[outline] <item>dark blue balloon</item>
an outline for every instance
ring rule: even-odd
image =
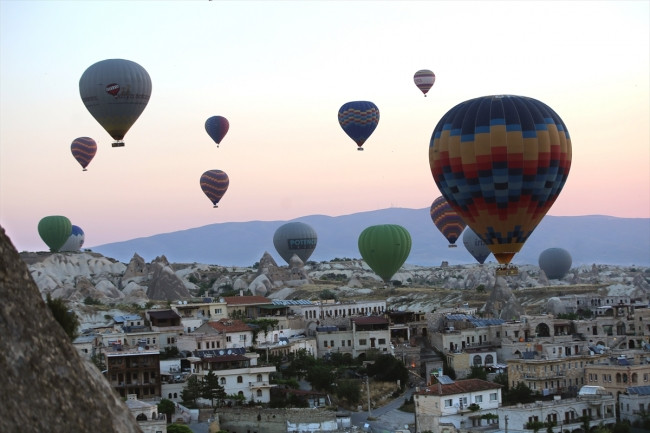
[[[367,101],[353,101],[345,104],[339,109],[338,116],[339,123],[344,131],[357,145],[359,150],[363,150],[362,146],[374,131],[378,124],[380,115],[377,107],[374,103]]]
[[[229,129],[229,124],[228,120],[224,117],[220,116],[212,116],[206,120],[205,125],[206,131],[211,138],[217,143],[217,148],[220,143],[227,133]]]

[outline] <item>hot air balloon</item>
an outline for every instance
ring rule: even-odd
[[[71,252],[79,252],[83,244],[85,239],[85,235],[82,229],[75,225],[71,225],[71,234],[67,240],[64,244],[60,249],[60,251]]]
[[[344,104],[339,110],[338,115],[339,124],[347,135],[357,144],[359,152],[364,150],[362,146],[374,131],[378,124],[380,115],[377,107],[374,103],[367,101],[353,101]]]
[[[314,229],[307,224],[300,222],[290,222],[281,226],[274,232],[273,243],[277,251],[288,264],[295,253],[304,264],[315,250],[317,243],[317,235]]]
[[[429,158],[431,172],[439,189],[452,207],[488,246],[501,266],[497,274],[510,274],[509,264],[558,197],[566,181],[571,163],[571,141],[567,128],[556,112],[542,102],[528,97],[509,95],[480,97],[460,103],[447,112],[440,120],[434,130],[430,141]]]
[[[211,138],[215,141],[218,148],[220,143],[227,133],[229,129],[229,124],[228,120],[224,117],[220,116],[212,116],[205,121],[205,127],[206,131]]]
[[[466,225],[463,220],[447,202],[443,196],[441,196],[434,200],[430,209],[430,215],[433,222],[443,235],[449,241],[449,247],[456,247],[455,243],[463,231]]]
[[[415,85],[421,90],[425,97],[427,96],[427,93],[435,83],[435,75],[432,71],[425,69],[416,72],[413,77]]]
[[[572,263],[572,258],[570,254],[567,250],[560,248],[550,248],[543,251],[540,255],[538,261],[540,269],[543,270],[546,275],[549,279],[561,279],[567,274],[571,267]]]
[[[204,172],[200,179],[200,185],[204,193],[213,204],[214,209],[219,206],[217,205],[227,190],[229,185],[229,179],[226,173],[220,170],[209,170]]]
[[[38,224],[38,232],[41,238],[50,249],[51,252],[58,252],[68,239],[72,231],[72,225],[69,219],[64,216],[52,215],[54,216],[47,216],[41,219]]]
[[[370,226],[363,230],[358,239],[358,246],[361,256],[371,269],[385,282],[389,282],[392,277],[401,267],[408,257],[410,252],[412,243],[410,234],[405,228],[399,225],[389,224]]]
[[[121,59],[106,59],[91,65],[82,75],[79,82],[79,87],[81,99],[88,110],[101,126],[116,140],[111,146],[120,147],[124,146],[123,137],[142,113],[150,99],[152,88],[150,76],[143,67],[132,61]]]
[[[490,249],[487,246],[483,241],[471,228],[472,227],[467,227],[463,233],[463,243],[465,247],[472,256],[482,265],[491,253]]]
[[[73,156],[82,167],[83,171],[87,171],[87,167],[95,155],[97,150],[97,144],[92,138],[88,137],[79,137],[74,140],[71,144],[71,151]]]

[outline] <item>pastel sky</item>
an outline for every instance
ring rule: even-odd
[[[391,207],[426,208],[440,194],[430,174],[428,151],[430,136],[440,117],[461,101],[490,94],[514,94],[532,97],[549,105],[562,117],[573,139],[573,164],[564,190],[548,214],[559,216],[600,214],[621,217],[650,218],[650,1],[506,2],[383,1],[235,2],[207,1],[70,1],[0,1],[0,223],[19,251],[47,250],[37,231],[38,220],[47,215],[66,215],[86,232],[86,247],[223,222],[262,220],[288,220],[311,214],[341,215]],[[137,62],[149,72],[154,87],[148,107],[125,137],[126,147],[111,148],[111,139],[84,107],[79,95],[79,79],[88,66],[108,58],[123,58]],[[382,112],[378,127],[360,153],[338,125],[337,112],[342,103],[355,100],[372,100]],[[231,185],[216,210],[200,189],[199,178],[208,169],[221,169],[229,175]],[[94,138],[100,148],[86,173],[71,156],[70,142],[81,135]],[[215,114],[227,117],[231,129],[218,149],[204,130],[204,121]],[[426,68],[435,71],[437,81],[426,99],[413,83],[413,73]]]

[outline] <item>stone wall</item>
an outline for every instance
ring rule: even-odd
[[[233,410],[217,410],[219,427],[232,433],[285,433],[289,431],[327,431],[334,432],[338,431],[336,413],[332,411],[327,411],[311,409],[273,409],[251,408],[237,408]],[[312,429],[318,424],[317,430]]]
[[[2,374],[2,403],[0,407],[0,432],[44,432],[55,433],[82,432],[105,433],[142,433],[136,421],[123,401],[116,396],[105,379],[94,365],[80,357],[60,325],[56,321],[44,301],[26,266],[2,227],[0,227],[0,368]]]

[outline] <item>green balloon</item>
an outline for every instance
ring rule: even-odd
[[[358,247],[362,257],[371,269],[386,282],[389,282],[392,277],[401,267],[408,257],[411,249],[412,241],[409,232],[403,227],[399,225],[387,224],[382,225],[370,226],[363,230],[358,239]]]
[[[64,216],[48,216],[41,219],[38,224],[38,231],[41,238],[48,246],[51,252],[57,252],[63,246],[70,236],[72,232],[72,225],[70,220]]]

